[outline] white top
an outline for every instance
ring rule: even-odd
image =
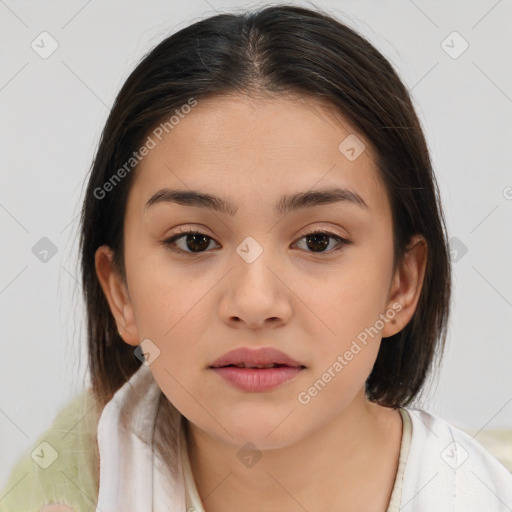
[[[100,459],[100,476],[98,502],[96,512],[118,512],[122,510],[136,510],[140,512],[185,512],[189,510],[204,512],[191,469],[182,422],[182,416],[176,408],[171,420],[174,431],[178,433],[173,467],[169,468],[156,457],[152,449],[153,431],[161,391],[147,366],[142,365],[124,386],[120,388],[103,410],[98,423],[98,444]],[[397,476],[387,512],[510,512],[512,508],[512,475],[474,439],[442,419],[425,411],[414,409],[400,409],[404,425]]]

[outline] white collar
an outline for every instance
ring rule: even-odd
[[[176,455],[181,453],[181,435],[177,436],[177,452],[173,460],[177,463],[175,475],[156,457],[153,449],[153,435],[161,391],[149,368],[144,363],[114,395],[104,408],[99,419],[97,434],[100,463],[98,500],[96,512],[118,512],[122,510],[135,510],[139,512],[182,512],[185,508],[185,489],[181,457]],[[181,415],[175,408],[171,420],[179,435],[181,428]]]

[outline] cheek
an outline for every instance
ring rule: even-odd
[[[150,366],[151,371],[161,390],[179,411],[187,417],[200,417],[205,411],[198,405],[204,401],[204,369],[207,363],[204,351],[204,339],[212,322],[208,320],[205,308],[204,291],[187,293],[179,286],[171,293],[161,278],[151,288],[149,279],[139,289],[135,309],[136,322],[141,338],[150,338],[158,348],[159,355]]]
[[[203,280],[196,270],[197,265],[171,263],[162,248],[143,248],[142,244],[138,247],[132,246],[133,251],[126,257],[128,281],[135,322],[140,340],[149,339],[157,345],[161,354],[159,364],[164,364],[169,371],[174,372],[189,367],[194,360],[197,369],[203,361],[199,349],[202,338],[212,323],[211,316],[215,311],[207,292],[220,278],[206,273]]]
[[[136,324],[141,338],[154,338],[163,342],[170,337],[185,324],[189,327],[194,327],[189,318],[189,313],[204,295],[204,288],[197,286],[197,279],[193,274],[190,269],[183,265],[171,264],[165,250],[160,247],[151,246],[148,241],[135,243],[133,235],[126,245],[126,266],[131,302],[133,307]],[[142,236],[138,239],[143,240]]]
[[[313,364],[308,372],[308,378],[303,381],[296,399],[302,413],[314,416],[323,416],[327,422],[326,414],[331,418],[346,408],[363,388],[377,357],[381,341],[380,332],[382,328],[377,322],[381,313],[384,296],[382,292],[382,278],[377,270],[365,273],[355,269],[351,269],[323,288],[321,293],[310,296],[307,306],[319,316],[307,315],[312,321],[304,323],[303,329],[310,332],[304,337],[310,339]]]
[[[301,283],[298,280],[294,289],[305,305],[300,306],[304,313],[304,328],[309,330],[309,338],[319,340],[315,345],[315,351],[325,363],[325,357],[332,357],[332,353],[342,353],[350,348],[351,342],[359,337],[364,341],[366,332],[369,341],[376,337],[374,329],[375,325],[381,331],[380,315],[385,312],[387,291],[391,277],[391,259],[385,254],[378,255],[369,251],[365,253],[361,251],[347,258],[328,276],[323,276],[321,282],[313,277]],[[368,335],[368,329],[373,335]]]

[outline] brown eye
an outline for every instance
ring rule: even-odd
[[[213,239],[201,232],[192,230],[183,232],[163,241],[164,244],[172,250],[177,252],[194,253],[200,253],[205,251],[208,247]],[[183,242],[180,248],[176,243],[177,241]],[[179,248],[175,248],[176,245]]]
[[[307,249],[311,249],[307,252],[320,253],[326,252],[328,253],[336,251],[351,243],[352,242],[334,233],[319,230],[315,230],[315,231],[303,234],[301,238],[306,240],[306,245]],[[336,241],[336,246],[331,250],[326,251],[325,249],[329,246],[331,239]]]
[[[308,248],[312,249],[314,252],[321,251],[325,250],[328,246],[330,242],[330,236],[326,234],[315,234],[308,235],[306,236],[307,244]]]

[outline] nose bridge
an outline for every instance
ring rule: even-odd
[[[258,289],[262,283],[268,283],[275,279],[275,275],[267,268],[272,266],[272,252],[276,250],[269,247],[271,236],[269,234],[258,236],[259,240],[252,236],[247,236],[237,245],[235,250],[236,254],[235,263],[237,280],[244,280],[249,282],[251,286],[256,286]]]
[[[254,218],[244,217],[246,232],[239,231],[241,238],[232,245],[234,251],[226,262],[230,269],[228,279],[222,288],[218,312],[223,322],[230,327],[238,329],[242,328],[255,329],[284,327],[292,320],[294,309],[294,295],[292,283],[286,283],[288,273],[286,271],[287,264],[285,246],[287,242],[280,232],[272,228],[273,220],[268,220],[264,214],[258,217],[259,224],[257,228]]]
[[[277,256],[278,248],[269,247],[271,237],[268,233],[260,236],[246,236],[236,247],[233,262],[233,271],[230,284],[230,294],[228,292],[229,316],[237,316],[251,323],[262,321],[270,317],[281,317],[287,314],[286,297],[283,293],[283,285],[279,277],[280,269]]]
[[[259,237],[261,242],[259,242],[252,236],[246,236],[242,241],[236,248],[236,252],[238,255],[246,264],[251,265],[259,259],[261,264],[261,257],[265,251],[264,243],[268,251],[268,241],[271,237],[267,236],[262,240],[263,237]]]

